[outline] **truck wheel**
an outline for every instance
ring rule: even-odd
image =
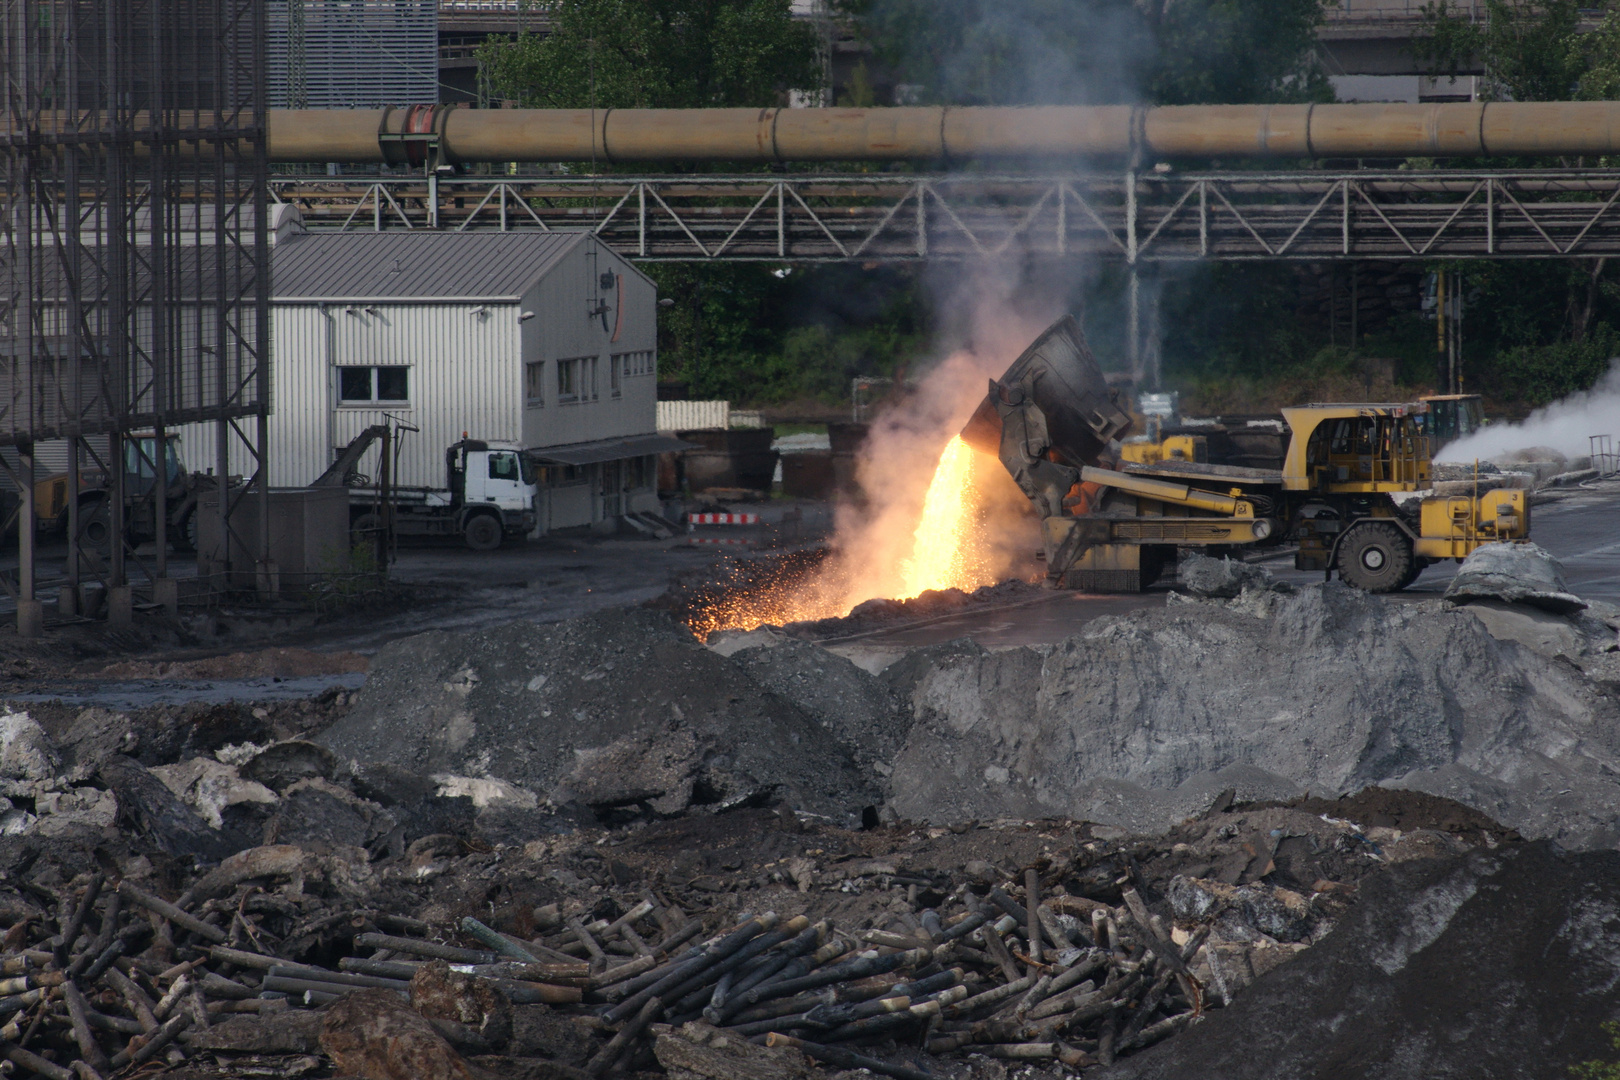
[[[176,551],[188,553],[197,551],[198,539],[198,526],[196,510],[194,509],[185,514],[171,531],[170,539]]]
[[[113,532],[109,502],[102,497],[80,505],[79,530],[78,542],[81,548],[102,560],[110,558],[113,540]]]
[[[1371,593],[1387,593],[1401,590],[1413,581],[1414,556],[1409,539],[1394,525],[1363,523],[1353,527],[1343,540],[1339,548],[1337,564],[1341,580],[1355,587]]]
[[[491,515],[481,513],[466,521],[464,532],[464,540],[467,547],[475,551],[492,551],[498,549],[502,543],[504,530],[501,523]]]

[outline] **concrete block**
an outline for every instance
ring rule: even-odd
[[[43,632],[43,601],[35,600],[19,600],[18,605],[17,625],[19,637],[32,638],[41,636]]]
[[[176,579],[168,578],[158,578],[152,582],[152,599],[154,603],[162,606],[172,618],[178,615],[178,583]]]
[[[78,587],[64,584],[60,588],[59,592],[58,607],[59,613],[66,616],[79,614],[80,607]]]
[[[133,620],[133,596],[131,587],[126,585],[109,588],[107,598],[107,621],[110,627],[129,627]]]

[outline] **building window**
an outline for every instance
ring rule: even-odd
[[[624,377],[634,377],[654,374],[656,369],[655,354],[651,349],[631,352],[614,354],[613,359],[618,366]]]
[[[629,478],[628,485],[630,489],[635,490],[652,488],[656,481],[656,458],[651,456],[639,456],[629,460]]]
[[[525,370],[525,403],[528,408],[542,408],[544,404],[544,381],[545,365],[544,361],[526,363]]]
[[[536,467],[533,481],[543,487],[559,487],[576,485],[585,481],[586,477],[581,467],[571,465],[547,464]]]
[[[339,402],[346,405],[381,404],[399,405],[409,403],[409,368],[402,366],[340,366],[338,370]]]
[[[621,378],[622,356],[618,355],[610,355],[609,376],[610,397],[616,398],[621,395]]]
[[[597,384],[596,375],[597,357],[582,357],[557,360],[558,403],[595,400],[597,396]]]

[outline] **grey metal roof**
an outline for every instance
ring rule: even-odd
[[[520,297],[589,234],[583,231],[559,231],[544,233],[310,233],[286,239],[275,247],[273,257],[273,298],[278,304],[296,300],[491,299]]]

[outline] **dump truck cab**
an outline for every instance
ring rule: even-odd
[[[1286,490],[1338,494],[1409,492],[1430,486],[1431,470],[1428,442],[1409,407],[1402,405],[1349,404],[1345,405],[1312,405],[1282,409],[1291,436],[1284,463],[1283,485]]]
[[[1431,453],[1437,454],[1447,445],[1476,433],[1487,425],[1481,396],[1473,394],[1430,395],[1419,398],[1419,403],[1425,409],[1419,416],[1420,424],[1429,439]]]

